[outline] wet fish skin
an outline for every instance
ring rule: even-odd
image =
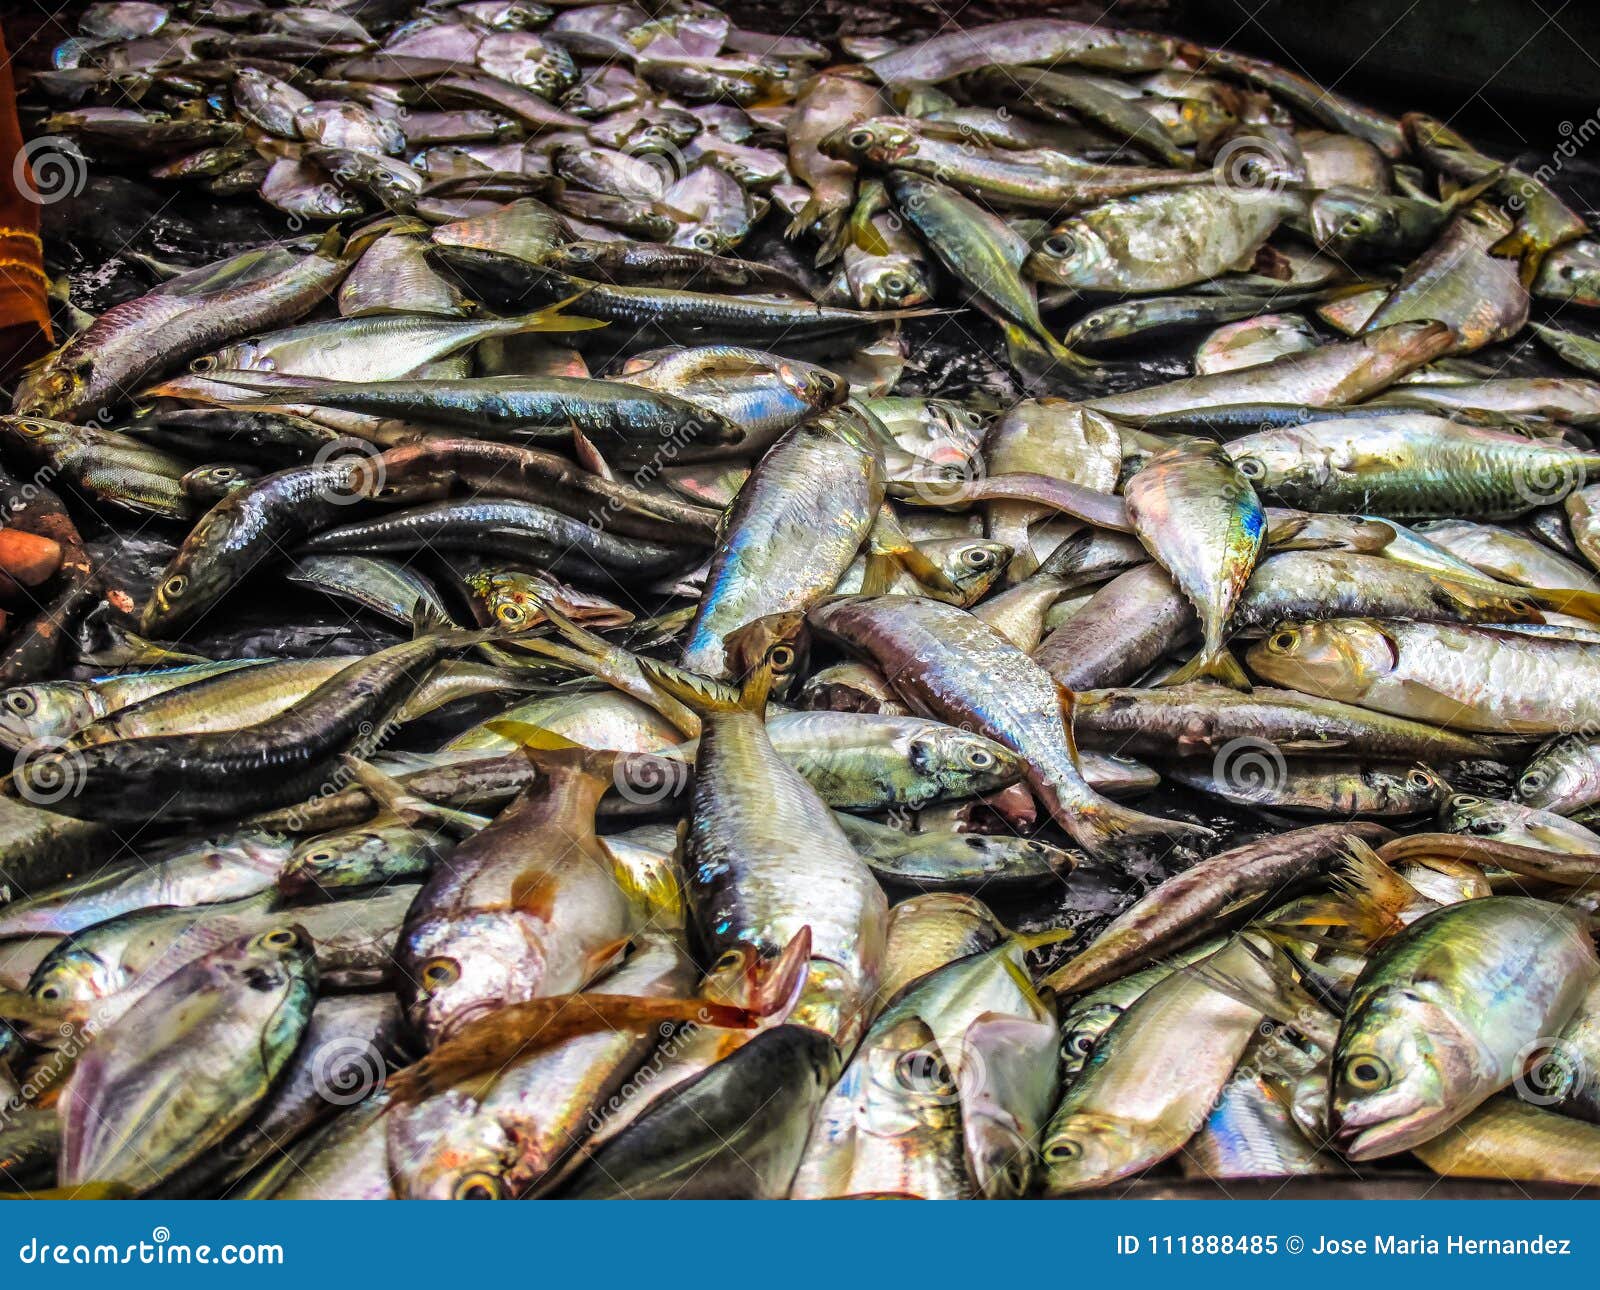
[[[1196,827],[1142,815],[1104,799],[1088,787],[1076,765],[1069,727],[1070,696],[1041,668],[986,623],[957,608],[906,596],[859,596],[827,601],[811,612],[812,626],[874,660],[911,707],[954,723],[973,722],[981,732],[1019,753],[1028,763],[1027,781],[1060,824],[1091,854],[1154,836],[1177,837],[1197,833]]]
[[[836,1078],[841,1065],[838,1048],[829,1037],[805,1026],[782,1025],[762,1032],[689,1084],[681,1086],[650,1106],[622,1132],[604,1143],[565,1181],[558,1194],[567,1199],[631,1198],[772,1199],[785,1195],[795,1172],[814,1110]]]
[[[1576,1009],[1600,968],[1580,915],[1527,897],[1497,896],[1447,906],[1414,922],[1372,956],[1353,990],[1333,1056],[1334,1077],[1330,1113],[1336,1146],[1356,1161],[1391,1154],[1429,1140],[1462,1119],[1517,1075],[1518,1054],[1537,1037],[1556,1033]]]
[[[97,414],[100,408],[116,405],[148,378],[192,358],[223,339],[297,315],[331,292],[367,241],[361,236],[346,244],[336,231],[320,239],[270,246],[199,268],[163,284],[148,294],[109,309],[94,324],[54,352],[29,382],[15,413],[67,420]]]
[[[711,566],[705,593],[680,657],[681,665],[717,678],[728,675],[723,641],[729,634],[756,619],[787,610],[804,610],[835,588],[867,534],[885,497],[882,458],[857,411],[844,409],[801,423],[766,454],[736,499]]]
[[[1260,501],[1248,480],[1221,447],[1177,447],[1152,459],[1123,487],[1130,521],[1143,544],[1166,569],[1197,610],[1202,626],[1203,649],[1197,659],[1167,680],[1170,685],[1206,677],[1239,687],[1245,678],[1228,651],[1223,637],[1235,605],[1250,579],[1266,539],[1266,518]]]
[[[62,1095],[63,1142],[57,1183],[69,1187],[88,1181],[118,1181],[145,1192],[220,1141],[251,1114],[291,1056],[309,1020],[318,984],[310,939],[290,921],[249,939],[222,948],[179,970],[97,1038],[78,1063]],[[239,1043],[241,1029],[257,1042]],[[157,1090],[169,1094],[150,1105]]]

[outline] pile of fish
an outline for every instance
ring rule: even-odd
[[[704,2],[109,0],[25,88],[44,156],[260,212],[263,244],[207,264],[138,257],[149,284],[92,318],[64,299],[71,335],[23,377],[0,431],[9,524],[63,545],[60,572],[19,594],[38,610],[0,652],[0,742],[13,753],[0,800],[0,1165],[10,1190],[90,1195],[297,1197],[1012,1197],[1189,1185],[1479,1178],[1583,1187],[1600,1165],[1600,899],[1600,382],[1600,240],[1540,175],[1490,157],[1438,119],[1376,113],[1265,61],[1168,37],[1049,18],[826,44],[744,30]]]

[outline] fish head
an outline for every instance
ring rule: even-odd
[[[1544,256],[1534,286],[1534,293],[1541,298],[1567,301],[1590,308],[1600,307],[1600,242],[1592,238],[1582,238],[1555,249]]]
[[[976,603],[999,579],[1015,553],[1009,544],[987,539],[961,538],[957,539],[935,539],[923,543],[923,548],[961,594],[961,603],[966,606]]]
[[[1138,301],[1125,301],[1102,307],[1086,315],[1073,324],[1070,335],[1072,343],[1080,345],[1091,345],[1132,335],[1139,329],[1146,307]]]
[[[64,1020],[59,1034],[66,1034],[67,1018],[99,1000],[110,998],[127,984],[125,974],[112,963],[91,951],[68,942],[56,948],[41,962],[28,983],[28,993],[47,1012],[61,1012]],[[50,1036],[54,1028],[42,1023],[29,1023],[29,1037],[39,1043],[60,1043],[59,1038]]]
[[[1269,681],[1308,693],[1336,699],[1360,697],[1374,684],[1393,672],[1399,659],[1396,643],[1380,624],[1366,620],[1347,620],[1280,624],[1270,635],[1250,648],[1245,658],[1252,670]]]
[[[891,165],[914,153],[917,148],[917,136],[914,128],[903,120],[891,117],[880,117],[855,122],[835,130],[818,142],[818,149],[832,159],[884,166]]]
[[[771,676],[770,695],[783,697],[805,670],[805,661],[809,654],[810,634],[803,611],[786,611],[761,617],[729,633],[724,643],[728,671],[736,684],[744,682],[759,669],[765,669]]]
[[[1392,245],[1401,232],[1397,209],[1381,195],[1350,188],[1335,187],[1320,193],[1310,206],[1314,237],[1319,246],[1343,254],[1356,253],[1368,248],[1379,249]]]
[[[1125,1008],[1119,1003],[1108,1000],[1094,1002],[1078,1010],[1071,1011],[1063,1019],[1060,1044],[1060,1071],[1063,1081],[1071,1081],[1082,1071],[1093,1054],[1100,1039],[1122,1014]]]
[[[21,377],[14,398],[14,407],[34,417],[57,420],[68,417],[88,399],[93,379],[93,360],[88,355],[68,359],[65,347],[53,360],[31,369]]]
[[[97,719],[91,689],[86,685],[68,682],[58,682],[11,687],[0,693],[0,745],[16,749],[37,740],[66,737]]]
[[[1380,800],[1388,809],[1405,813],[1431,811],[1440,807],[1450,795],[1449,785],[1427,765],[1418,764],[1404,769],[1369,765],[1362,768],[1361,774],[1369,788],[1375,790]]]
[[[355,829],[344,832],[313,838],[295,848],[279,875],[278,884],[280,892],[286,895],[297,895],[318,889],[327,890],[355,887],[378,881],[385,876],[384,859],[396,841],[387,832],[377,829]]]
[[[432,1046],[470,1020],[503,1007],[538,996],[545,973],[545,956],[537,938],[528,936],[516,911],[480,910],[464,918],[423,922],[403,940],[399,993],[410,1023]]]
[[[1088,223],[1081,219],[1071,219],[1055,227],[1036,246],[1024,265],[1025,273],[1039,280],[1063,286],[1088,285],[1095,281],[1111,257],[1104,241]]]
[[[1516,809],[1514,804],[1494,801],[1473,795],[1456,793],[1449,796],[1442,804],[1439,813],[1440,826],[1447,832],[1491,838],[1503,837],[1514,828]]]
[[[856,1110],[857,1130],[875,1137],[893,1138],[955,1128],[959,1118],[959,1097],[956,1076],[925,1021],[908,1013],[875,1032],[861,1053],[864,1070]]]
[[[1476,1104],[1473,1093],[1484,1089],[1483,1058],[1478,1042],[1451,1011],[1413,985],[1384,986],[1360,1002],[1342,1026],[1334,1055],[1328,1117],[1336,1145],[1349,1159],[1362,1160],[1393,1154],[1431,1138]]]
[[[776,367],[777,378],[806,405],[815,408],[837,407],[849,397],[849,383],[830,370],[813,364],[783,360]]]
[[[1117,1117],[1086,1111],[1076,1111],[1052,1120],[1044,1139],[1042,1157],[1046,1172],[1046,1194],[1056,1196],[1110,1183],[1140,1167],[1149,1158],[1143,1134],[1133,1125]]]
[[[395,1173],[398,1194],[408,1199],[496,1200],[512,1198],[507,1175],[517,1158],[516,1145],[496,1115],[475,1097],[460,1089],[450,1088],[415,1104],[396,1104],[387,1111],[386,1135],[388,1156]]]
[[[1543,809],[1555,809],[1556,804],[1564,804],[1582,799],[1587,793],[1584,769],[1575,758],[1545,755],[1554,747],[1537,755],[1518,780],[1517,794],[1524,803]],[[0,710],[0,739],[4,739],[7,728],[6,712]],[[1574,741],[1562,740],[1559,747],[1570,748]],[[7,700],[0,695],[0,708]]]
[[[851,295],[859,309],[884,310],[915,307],[926,303],[932,299],[932,288],[922,267],[913,256],[906,254],[852,257],[847,260],[845,274]]]
[[[981,734],[945,726],[931,726],[916,734],[908,744],[909,764],[919,780],[920,795],[926,794],[926,801],[962,798],[981,795],[1016,782],[1022,777],[1024,762],[1019,755]]]
[[[234,504],[248,489],[230,494],[200,518],[168,566],[141,612],[139,633],[158,638],[188,626],[244,573],[233,561],[213,558],[212,553],[226,545],[237,523],[238,511]]]
[[[1325,487],[1335,478],[1338,466],[1329,447],[1312,434],[1295,429],[1282,429],[1244,437],[1228,447],[1227,454],[1240,476],[1263,495],[1280,490],[1295,490],[1314,494]]]

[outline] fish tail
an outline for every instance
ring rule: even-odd
[[[803,204],[786,229],[786,237],[793,240],[810,231],[815,231],[821,243],[815,263],[820,266],[836,258],[842,251],[847,239],[850,208],[827,207],[814,195]]]
[[[512,320],[516,325],[508,330],[508,334],[522,334],[549,331],[578,331],[603,328],[608,325],[605,320],[565,314],[564,310],[578,301],[589,291],[585,290]]]
[[[1071,349],[1042,328],[1037,332],[1010,321],[1000,324],[1012,365],[1023,371],[1035,367],[1042,361],[1062,366],[1079,378],[1097,383],[1104,378],[1105,369]]]
[[[542,769],[576,769],[584,774],[599,778],[611,778],[614,774],[618,758],[631,755],[618,750],[593,749],[576,743],[548,729],[520,721],[497,719],[486,723],[486,729],[517,744],[532,763]]]
[[[1600,624],[1600,593],[1573,589],[1546,589],[1526,587],[1517,589],[1517,598],[1528,601],[1540,608],[1580,618]]]
[[[638,662],[641,670],[651,685],[701,716],[717,713],[746,710],[743,690],[692,671],[648,658],[640,658]]]
[[[1224,645],[1214,650],[1204,650],[1196,657],[1161,682],[1162,686],[1178,686],[1201,680],[1211,680],[1230,688],[1248,692],[1252,687],[1249,679],[1238,662]]]
[[[1262,971],[1249,976],[1219,968],[1208,959],[1179,969],[1211,988],[1277,1022],[1292,1025],[1301,1031],[1330,1032],[1337,1022],[1327,1008],[1312,997],[1295,979],[1292,965],[1280,948],[1269,940],[1246,933],[1240,939]],[[1320,1044],[1318,1033],[1308,1033],[1306,1037]]]
[[[1488,252],[1491,256],[1517,260],[1519,280],[1524,288],[1530,288],[1537,276],[1547,249],[1520,224],[1509,233],[1491,245]]]
[[[1108,853],[1139,843],[1186,841],[1191,843],[1215,837],[1215,832],[1205,826],[1146,814],[1103,798],[1098,802],[1063,813],[1060,822],[1079,844],[1092,852]]]

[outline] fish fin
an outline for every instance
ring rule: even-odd
[[[1320,1047],[1331,1052],[1336,1038],[1338,1019],[1306,991],[1295,978],[1292,966],[1277,944],[1245,933],[1239,938],[1262,972],[1249,980],[1241,974],[1217,968],[1209,958],[1177,969],[1209,987],[1281,1024],[1291,1026]]]
[[[790,940],[776,958],[769,960],[757,960],[751,966],[747,1005],[759,1017],[781,1020],[789,1015],[798,1002],[807,980],[812,950],[812,935],[810,925],[804,925]]]
[[[657,689],[680,702],[700,716],[740,710],[741,706],[738,690],[726,683],[649,658],[639,658],[639,666],[647,681]]]
[[[1500,258],[1517,260],[1519,281],[1525,290],[1532,287],[1548,249],[1522,225],[1518,224],[1512,231],[1488,247],[1488,254]]]
[[[799,647],[793,632],[770,632],[770,619],[788,616],[771,615],[754,621],[728,634],[725,645],[731,655],[749,660],[746,672],[736,685],[708,678],[688,670],[645,658],[637,660],[641,669],[650,683],[702,716],[712,712],[741,710],[762,716],[774,685],[779,650],[797,651]],[[758,634],[766,639],[766,648],[755,657],[740,645]],[[805,620],[801,616],[797,625],[802,628]]]
[[[594,992],[545,997],[514,1004],[468,1021],[443,1039],[426,1057],[390,1075],[387,1087],[395,1103],[414,1103],[473,1078],[498,1071],[514,1061],[580,1035],[616,1031],[646,1035],[668,1025],[690,1023],[729,1029],[752,1029],[757,1021],[747,1009],[700,999],[649,998]]]
[[[1053,928],[1035,932],[1010,932],[1010,938],[1026,951],[1030,951],[1054,946],[1077,938],[1079,932],[1073,928]]]
[[[557,875],[546,869],[527,870],[513,878],[511,886],[509,903],[512,908],[546,922],[550,920],[560,888],[560,881]]]
[[[615,774],[617,761],[631,754],[616,750],[596,749],[577,744],[552,731],[529,723],[496,718],[484,724],[486,729],[517,744],[532,763],[543,770],[555,768],[576,768],[584,774],[608,779]]]
[[[1232,689],[1248,692],[1252,689],[1251,682],[1237,661],[1225,646],[1212,653],[1202,653],[1159,683],[1161,687],[1179,686],[1203,680],[1214,681]]]
[[[429,820],[454,826],[468,832],[476,832],[490,821],[485,817],[428,801],[407,792],[400,783],[368,762],[354,756],[346,755],[343,760],[357,781],[378,804],[382,811],[410,825],[417,825]]]
[[[1573,616],[1600,624],[1600,593],[1574,589],[1549,589],[1526,587],[1519,587],[1516,591],[1516,598],[1530,602],[1541,609]]]
[[[578,331],[604,328],[609,324],[604,320],[564,314],[564,310],[583,298],[592,288],[586,289],[559,301],[518,317],[515,321],[517,325],[510,334],[522,334],[549,331]]]
[[[1066,368],[1079,378],[1097,382],[1105,377],[1105,369],[1078,354],[1046,332],[1040,336],[1012,321],[1002,321],[1000,325],[1006,344],[1009,358],[1013,366],[1024,372],[1037,368],[1040,361],[1058,364]]]
[[[1398,913],[1421,899],[1420,894],[1413,885],[1400,876],[1366,841],[1352,837],[1347,843],[1346,859],[1335,879],[1335,887],[1342,892],[1354,892],[1366,897],[1380,910],[1389,911],[1393,931],[1399,931]]]
[[[577,426],[573,425],[571,430],[575,455],[580,465],[592,473],[609,481],[615,482],[615,474],[599,449]]]
[[[622,937],[606,943],[589,952],[585,957],[587,979],[592,980],[613,967],[617,966],[632,944],[633,937]]]
[[[892,555],[881,552],[873,552],[866,556],[860,594],[868,596],[887,594],[894,585],[902,569],[900,561]]]
[[[1509,164],[1496,167],[1481,179],[1469,185],[1457,188],[1447,197],[1443,203],[1447,210],[1453,212],[1468,205],[1482,196],[1506,177],[1511,168]]]
[[[811,196],[794,217],[786,230],[786,235],[791,241],[809,230],[815,232],[821,243],[814,262],[819,267],[837,258],[842,252],[848,238],[849,207],[830,209],[824,208],[816,196]]]

